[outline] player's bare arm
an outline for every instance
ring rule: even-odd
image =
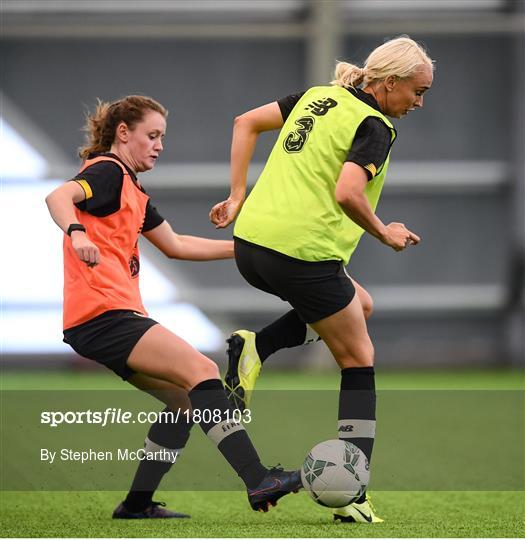
[[[231,150],[231,166],[230,170],[231,190],[228,199],[215,205],[211,210],[209,216],[212,223],[218,228],[224,228],[233,222],[241,208],[245,198],[248,169],[255,149],[257,140],[260,133],[281,128],[284,122],[277,102],[273,102],[252,110],[235,118],[233,132]]]
[[[167,221],[165,221],[151,230],[143,233],[143,236],[147,239],[169,258],[188,260],[200,261],[233,258],[234,254],[233,247],[233,242],[229,240],[217,240],[185,235],[180,235],[175,232]]]
[[[85,193],[82,187],[76,182],[67,182],[56,189],[47,196],[45,200],[52,218],[59,227],[66,233],[70,225],[77,222],[77,218],[74,209],[74,204],[85,200]],[[100,261],[100,255],[98,247],[90,240],[86,232],[78,231],[73,231],[70,236],[73,247],[81,261],[85,262],[89,267],[96,266]]]
[[[346,162],[343,167],[337,183],[335,193],[337,201],[348,217],[369,233],[396,251],[401,251],[411,244],[419,243],[420,237],[406,228],[404,224],[396,223],[384,224],[373,211],[368,200],[365,195],[364,191],[368,181],[367,172],[359,165],[352,162]]]

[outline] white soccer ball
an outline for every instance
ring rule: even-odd
[[[326,507],[337,508],[343,507],[358,499],[366,490],[370,477],[368,460],[363,452],[353,444],[342,440],[336,439],[322,442],[316,445],[310,452],[306,458],[301,469],[301,476],[303,485],[315,502]]]

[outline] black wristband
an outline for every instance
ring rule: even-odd
[[[70,236],[73,231],[79,231],[86,232],[86,231],[85,227],[81,224],[77,223],[74,223],[70,224],[67,230],[67,235]]]

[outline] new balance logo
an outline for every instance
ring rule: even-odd
[[[334,99],[330,98],[323,98],[325,99],[320,99],[313,102],[309,104],[305,107],[305,110],[310,110],[314,115],[318,116],[322,116],[326,115],[329,110],[334,107],[338,104]]]
[[[341,432],[353,432],[354,428],[354,426],[352,425],[343,425],[339,427],[338,431]]]

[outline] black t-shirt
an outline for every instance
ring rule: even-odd
[[[369,181],[374,175],[373,170],[378,171],[385,161],[388,155],[393,141],[390,129],[382,120],[374,116],[365,118],[358,128],[351,147],[345,161],[351,161],[363,167],[367,173]],[[301,92],[284,97],[277,101],[284,121],[287,119],[292,110],[305,92]],[[373,96],[360,89],[354,89],[350,88],[349,90],[359,99],[381,113],[377,102]]]
[[[77,208],[97,217],[104,217],[114,213],[120,209],[121,192],[123,184],[123,171],[115,162],[107,161],[93,164],[70,180],[77,181],[83,188],[86,193],[86,199],[76,204]],[[161,224],[164,219],[148,199],[142,233],[151,230]],[[133,181],[142,192],[146,193],[144,189],[137,184],[137,178],[134,172],[113,153],[92,154],[88,158],[93,158],[101,155],[111,157],[120,161],[125,167]],[[83,185],[84,181],[88,186]]]

